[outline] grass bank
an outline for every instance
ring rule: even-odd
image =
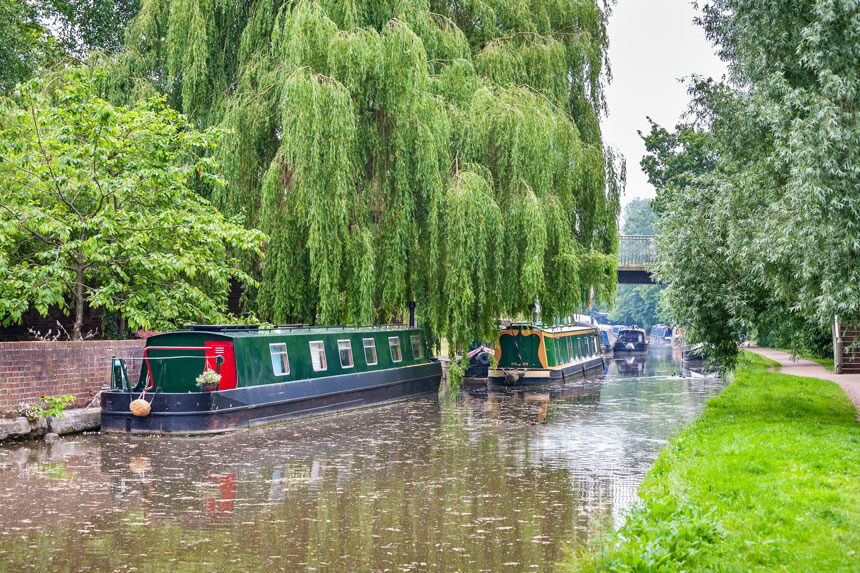
[[[629,571],[692,570],[742,571],[860,571],[860,429],[853,406],[836,383],[767,372],[771,362],[746,351],[731,383],[718,398],[712,399],[699,419],[672,440],[659,457],[640,489],[643,505],[619,532],[572,557],[567,565],[573,570]]]

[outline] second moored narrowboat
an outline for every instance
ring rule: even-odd
[[[152,336],[147,341],[137,382],[129,382],[125,361],[119,357],[112,360],[112,389],[102,395],[102,430],[107,432],[196,434],[227,431],[258,424],[360,407],[438,392],[442,366],[428,358],[422,330],[396,327],[290,327],[267,329],[238,325],[195,325],[186,330]],[[202,385],[204,372],[217,380],[217,386],[207,389]]]
[[[639,328],[634,327],[632,328],[626,328],[619,330],[616,340],[613,346],[613,351],[617,353],[620,352],[638,352],[647,351],[648,347],[648,342],[644,330]]]
[[[577,326],[545,326],[527,323],[511,325],[500,332],[497,340],[495,357],[496,367],[489,369],[488,383],[507,386],[541,383],[559,383],[584,376],[602,369],[604,364],[600,351],[600,345],[597,328]]]

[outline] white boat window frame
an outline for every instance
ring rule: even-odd
[[[363,343],[364,355],[365,361],[367,366],[372,366],[378,364],[378,356],[377,352],[374,338],[363,338],[362,343]],[[368,348],[371,348],[373,352],[374,361],[371,363],[368,359],[367,352]],[[370,346],[367,344],[370,343]]]
[[[410,335],[410,342],[412,350],[413,359],[420,360],[424,358],[424,352],[423,345],[420,335]],[[419,351],[417,355],[415,351],[416,346],[416,342]]]
[[[391,359],[393,363],[399,363],[403,361],[403,355],[399,336],[388,337],[389,344],[389,348]],[[399,358],[395,360],[393,350],[395,346],[392,342],[396,342],[396,346],[398,351]]]
[[[270,354],[273,371],[274,376],[286,376],[290,374],[290,366],[286,343],[269,343],[270,350]],[[276,366],[276,357],[280,357],[281,355],[283,359],[279,361],[281,365],[286,367],[285,372],[278,372]]]
[[[312,368],[314,372],[321,372],[327,370],[327,357],[325,349],[325,344],[324,340],[315,340],[313,341],[309,341],[309,346]],[[321,364],[319,359],[315,361],[314,359],[315,345],[319,345],[322,351],[321,357],[322,359]],[[318,364],[322,366],[321,368],[317,368]]]
[[[340,363],[342,369],[349,369],[355,367],[354,358],[350,339],[337,339],[338,349],[338,355]],[[346,349],[348,352],[349,360],[349,364],[345,365],[343,361],[343,357],[342,353],[344,349],[341,344],[346,344]]]

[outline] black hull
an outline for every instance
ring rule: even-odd
[[[635,344],[633,349],[628,348],[623,344],[618,344],[614,345],[613,350],[614,353],[623,353],[642,352],[646,352],[648,349],[648,343],[639,343]]]
[[[571,365],[561,369],[554,370],[532,369],[515,369],[510,371],[528,374],[520,376],[516,382],[510,382],[506,376],[490,375],[487,379],[489,386],[521,387],[542,384],[557,384],[585,377],[603,369],[604,362],[602,357],[596,357],[589,360]],[[545,375],[533,375],[538,372],[545,373]]]
[[[152,412],[144,417],[133,416],[129,410],[129,404],[139,393],[113,391],[102,393],[102,431],[117,433],[158,434],[200,434],[225,432],[257,425],[386,403],[438,392],[441,376],[441,367],[438,362],[401,368],[336,376],[311,380],[264,385],[207,393],[150,393],[146,399],[152,401]]]

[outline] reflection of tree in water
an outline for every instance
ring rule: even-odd
[[[485,427],[477,436],[469,431],[470,413],[455,402],[439,404],[434,398],[352,414],[275,427],[262,431],[199,439],[111,437],[88,441],[92,456],[100,462],[101,473],[90,478],[112,486],[115,511],[95,511],[96,539],[78,532],[74,525],[54,532],[30,531],[31,541],[48,544],[77,563],[95,564],[99,569],[113,569],[157,551],[157,562],[209,563],[218,568],[263,568],[382,569],[425,563],[421,568],[449,570],[498,569],[536,565],[547,568],[562,557],[562,546],[575,536],[575,526],[584,532],[589,517],[583,508],[593,505],[568,469],[524,462],[522,451],[528,449],[529,436],[523,436],[519,424],[511,434]],[[27,561],[26,544],[0,542],[16,564]],[[519,402],[526,410],[535,405],[527,398]]]
[[[154,569],[195,569],[208,562],[215,569],[299,569],[354,570],[408,568],[452,570],[491,569],[551,568],[572,540],[584,541],[595,522],[606,523],[619,502],[628,503],[663,440],[695,415],[712,386],[675,377],[678,365],[651,352],[643,376],[625,378],[613,373],[609,378],[506,394],[464,393],[451,400],[431,398],[222,436],[199,438],[146,438],[94,436],[63,439],[66,448],[74,443],[74,452],[49,461],[63,462],[73,485],[58,484],[52,493],[31,479],[30,465],[47,461],[38,455],[5,467],[0,450],[0,508],[20,508],[18,483],[35,489],[37,503],[55,511],[54,519],[44,510],[17,531],[7,531],[0,522],[0,565],[7,570],[21,570],[37,562],[40,569],[117,569],[136,562]],[[31,544],[40,548],[35,558]]]

